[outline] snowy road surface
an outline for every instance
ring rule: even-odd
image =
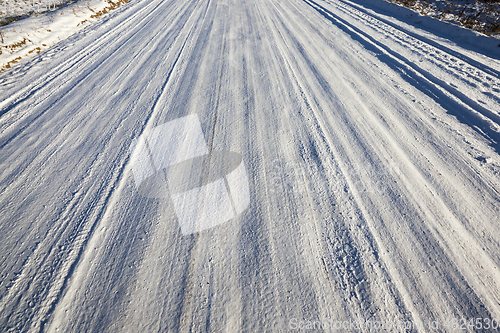
[[[257,332],[302,329],[328,330],[345,324],[343,331],[370,331],[374,322],[391,332],[404,323],[409,331],[450,331],[454,320],[468,331],[477,331],[480,324],[494,332],[500,316],[500,62],[348,1],[298,0],[153,0],[132,2],[37,57],[0,74],[0,328],[6,332]],[[210,164],[220,166],[217,174],[203,169]],[[188,214],[202,216],[203,224]],[[195,223],[181,230],[182,223]]]

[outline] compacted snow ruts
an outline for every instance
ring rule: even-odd
[[[212,0],[154,0],[130,2],[128,7],[20,65],[0,74],[0,325],[3,331],[239,332],[307,330],[326,331],[343,327],[345,331],[450,331],[463,324],[465,331],[477,331],[480,324],[494,332],[500,318],[500,130],[500,62],[456,45],[436,43],[434,38],[349,1],[293,0],[268,1]],[[144,179],[165,166],[166,193],[175,169],[150,150],[161,142],[187,144],[194,142],[203,150],[176,149],[174,161],[183,161],[213,152],[231,152],[241,167],[237,181],[195,170],[197,161],[184,165],[186,179],[202,176],[199,186],[218,182],[210,201],[193,203],[209,219],[222,212],[202,205],[225,203],[232,215],[199,231],[181,228],[181,215],[190,210],[174,196],[148,195],[155,183],[139,188]],[[159,129],[171,127],[182,119],[191,121],[197,140],[181,141],[181,133],[134,150],[140,140],[149,140]]]

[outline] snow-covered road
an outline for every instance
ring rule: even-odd
[[[500,314],[500,61],[389,17],[351,1],[315,0],[145,0],[132,2],[39,55],[0,74],[0,330],[7,332],[261,332],[303,329],[353,331],[402,331],[401,324],[411,331],[451,331],[453,323],[471,332],[487,326],[495,332]],[[190,212],[210,224],[180,230]],[[173,191],[174,183],[190,182],[200,185]],[[218,180],[205,168],[219,163]],[[213,154],[212,161],[199,167],[200,158]],[[203,201],[194,194],[203,184]]]

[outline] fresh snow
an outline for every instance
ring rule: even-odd
[[[500,310],[500,40],[439,21],[386,2],[362,0],[195,0],[134,0],[0,72],[0,328],[6,332],[175,332],[394,331],[480,331],[497,331]]]

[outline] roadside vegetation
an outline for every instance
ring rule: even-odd
[[[79,2],[78,0],[0,0],[0,27],[7,25],[13,22],[30,16],[34,16],[46,14],[49,14],[63,8]],[[115,1],[111,0],[107,0],[107,6],[102,10],[94,14],[91,18],[96,18],[121,5],[128,2],[130,0],[119,0]],[[92,11],[94,10],[87,5],[88,8]]]
[[[500,0],[456,0],[452,1],[442,0],[387,0],[387,1],[401,5],[411,9],[423,15],[434,17],[440,20],[459,25],[469,29],[474,30],[487,35],[500,35]]]
[[[0,0],[0,27],[30,16],[40,15],[52,12],[76,2],[75,0]]]

